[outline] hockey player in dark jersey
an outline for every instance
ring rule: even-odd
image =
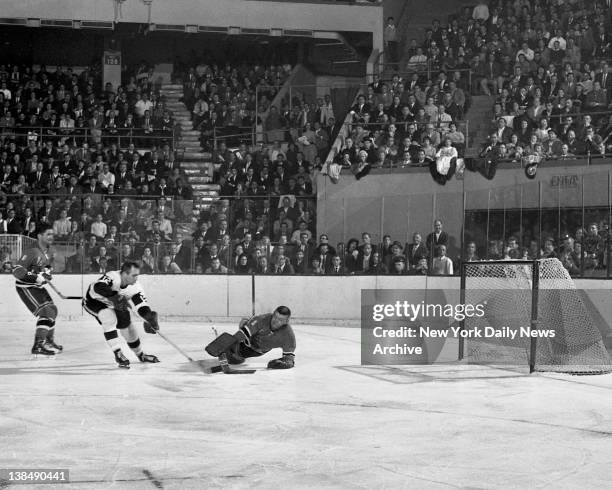
[[[285,306],[279,306],[271,313],[254,316],[250,319],[244,318],[240,322],[238,331],[234,335],[222,334],[205,348],[208,353],[215,356],[219,356],[222,362],[226,359],[229,364],[242,364],[246,358],[260,356],[275,348],[282,348],[282,357],[271,361],[266,365],[270,369],[288,369],[294,367],[296,342],[294,333],[289,323],[291,315],[290,309]]]
[[[51,280],[51,265],[49,257],[49,248],[53,243],[54,236],[52,227],[48,224],[40,224],[37,229],[37,236],[38,242],[36,246],[25,251],[13,270],[13,274],[16,280],[16,289],[21,300],[37,319],[35,338],[31,353],[50,356],[63,350],[62,346],[56,343],[54,338],[55,328],[55,322],[58,312],[57,308],[45,287],[46,283]]]
[[[143,352],[137,328],[132,322],[130,309],[135,310],[145,321],[145,332],[155,334],[159,329],[156,312],[149,307],[141,285],[137,282],[140,271],[138,262],[127,261],[123,263],[120,270],[107,272],[89,286],[83,302],[84,309],[93,316],[103,328],[106,341],[113,352],[118,366],[124,368],[130,368],[130,361],[122,354],[117,329],[121,332],[128,345],[141,362],[154,363],[160,362],[157,357]]]

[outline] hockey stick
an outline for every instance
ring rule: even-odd
[[[157,334],[170,345],[173,347],[186,358],[191,362],[195,362],[191,357],[173,342],[164,335],[158,330],[157,329]]]
[[[65,300],[83,300],[82,296],[67,296],[61,293],[55,286],[52,282],[48,281],[47,282],[46,284],[50,286],[53,291],[61,298]]]

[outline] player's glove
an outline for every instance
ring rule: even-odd
[[[146,333],[152,334],[156,334],[159,329],[158,319],[158,315],[156,311],[151,311],[146,313],[144,324],[143,322],[143,327]]]
[[[284,354],[282,358],[273,360],[268,363],[267,368],[270,369],[289,369],[294,367],[295,362],[295,358],[294,354]]]
[[[36,284],[41,285],[51,281],[52,280],[52,276],[50,270],[51,269],[45,269],[45,270],[38,273],[36,277]]]
[[[125,297],[118,294],[114,294],[116,295],[111,296],[108,298],[113,304],[115,310],[120,311],[127,311],[129,306],[128,303],[127,299]]]

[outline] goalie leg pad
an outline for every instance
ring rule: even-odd
[[[229,351],[238,341],[234,336],[225,332],[220,335],[214,340],[205,347],[205,351],[210,355],[214,357],[218,357],[225,352]]]

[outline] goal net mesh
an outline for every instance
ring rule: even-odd
[[[582,374],[595,374],[612,372],[612,361],[604,345],[600,331],[593,319],[567,271],[557,259],[544,259],[530,263],[520,262],[466,263],[463,270],[465,290],[464,304],[484,304],[484,316],[465,318],[464,329],[470,332],[487,332],[499,336],[468,337],[465,349],[466,358],[472,363],[516,365],[529,365],[533,330],[537,329],[535,360],[535,370]],[[537,327],[532,327],[533,267],[538,269],[537,302]],[[517,334],[512,339],[510,332]]]

